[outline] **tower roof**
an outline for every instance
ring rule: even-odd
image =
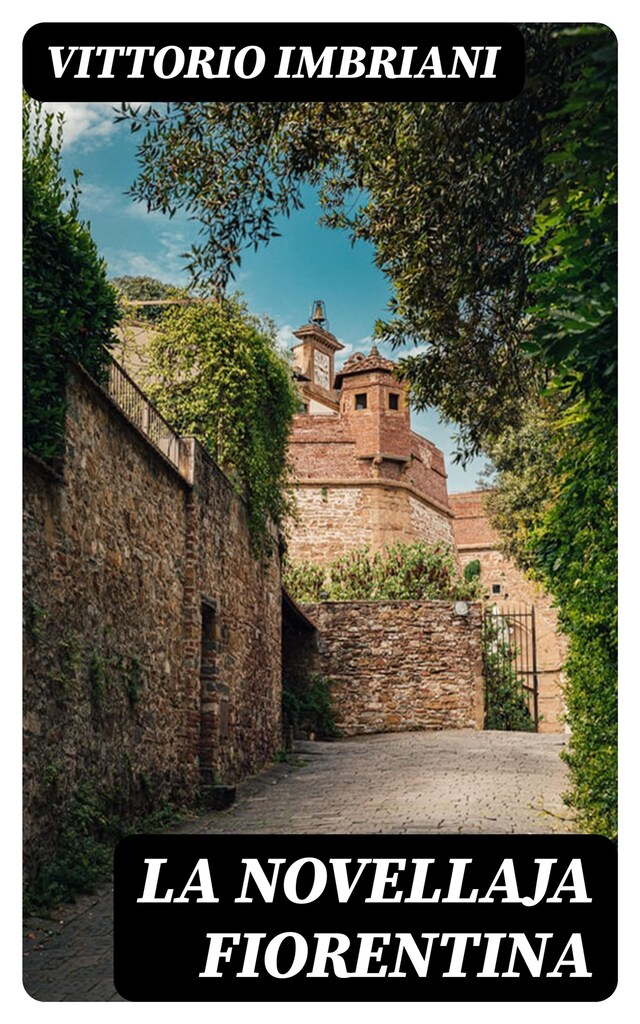
[[[335,388],[340,388],[342,383],[343,378],[363,373],[378,372],[383,372],[394,373],[396,369],[397,364],[390,360],[380,356],[377,347],[373,344],[370,354],[367,356],[360,352],[354,353],[345,363],[341,370],[336,374],[335,383]]]
[[[325,346],[334,351],[338,351],[344,348],[344,345],[330,332],[318,324],[310,322],[302,325],[296,330],[291,333],[299,340],[299,345],[310,339],[322,342]],[[295,348],[299,346],[292,346]]]

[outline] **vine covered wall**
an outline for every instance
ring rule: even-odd
[[[24,511],[25,686],[24,691],[25,848],[28,878],[55,855],[71,819],[89,808],[96,828],[113,817],[120,825],[165,805],[194,806],[206,784],[235,781],[261,768],[280,745],[281,626],[279,561],[255,558],[245,506],[222,473],[198,445],[187,441],[193,481],[192,485],[145,439],[86,373],[75,368],[68,384],[65,463],[59,475],[30,455],[24,461]]]

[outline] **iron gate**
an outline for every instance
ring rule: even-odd
[[[483,651],[485,694],[485,729],[538,731],[539,722],[535,606],[518,606],[494,605],[485,612],[483,627]]]

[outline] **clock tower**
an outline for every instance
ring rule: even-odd
[[[328,329],[324,303],[317,299],[312,305],[312,314],[308,322],[293,332],[299,343],[293,347],[294,361],[294,369],[299,385],[304,406],[304,411],[313,415],[337,415],[339,411],[338,395],[334,386],[335,377],[334,362],[335,353],[345,348]]]

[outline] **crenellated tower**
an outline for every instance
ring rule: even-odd
[[[368,356],[357,352],[348,360],[336,378],[335,386],[339,391],[340,415],[350,422],[354,436],[356,458],[369,459],[377,466],[390,462],[402,465],[411,459],[410,413],[406,393],[406,385],[394,375],[396,367],[393,362],[380,356],[377,347],[373,346]]]
[[[449,507],[443,454],[433,443],[412,431],[406,383],[398,376],[396,363],[382,356],[374,344],[369,354],[355,352],[334,375],[334,356],[343,346],[326,328],[324,305],[318,302],[313,305],[319,316],[293,333],[300,343],[294,347],[294,366],[304,411],[294,419],[290,450],[296,483],[298,517],[289,530],[289,552],[293,558],[326,562],[355,547],[367,545],[374,551],[396,542],[442,542],[453,547],[452,514]]]

